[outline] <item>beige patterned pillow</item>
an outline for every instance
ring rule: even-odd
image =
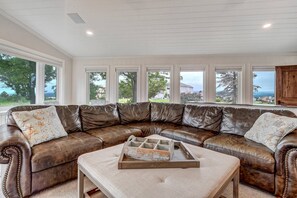
[[[57,109],[53,106],[47,108],[28,111],[13,112],[12,115],[20,129],[21,129],[24,135],[30,143],[31,147],[37,144],[61,137],[67,136],[67,134],[61,123],[61,122],[57,114],[56,110]]]
[[[253,126],[244,136],[246,138],[262,144],[266,146],[271,150],[275,152],[278,142],[285,136],[292,131],[297,128],[297,118],[292,118],[284,116],[280,116],[272,113],[264,113],[257,119]]]

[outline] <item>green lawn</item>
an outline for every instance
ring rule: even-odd
[[[154,102],[163,103],[169,103],[170,101],[170,99],[149,99],[150,102]]]
[[[170,99],[149,99],[150,102],[167,103],[171,102],[170,101]],[[129,103],[129,100],[131,99],[127,98],[122,98],[117,101],[120,103]]]
[[[18,102],[10,101],[0,101],[0,107],[16,106],[23,105],[27,105],[31,103],[28,101],[22,101]]]

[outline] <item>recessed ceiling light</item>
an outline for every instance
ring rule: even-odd
[[[266,23],[268,24],[265,24],[261,27],[264,29],[269,28],[273,25],[270,23]]]
[[[94,35],[93,31],[87,30],[86,33],[88,36],[93,36]]]

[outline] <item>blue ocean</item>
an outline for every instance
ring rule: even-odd
[[[275,95],[274,91],[258,91],[260,92],[255,92],[253,93],[254,97],[259,98],[260,97],[269,96],[274,97]]]

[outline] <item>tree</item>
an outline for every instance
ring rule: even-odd
[[[120,72],[121,80],[120,78],[119,87],[119,98],[126,98],[128,99],[127,103],[132,103],[137,101],[137,72]]]
[[[105,99],[105,87],[98,85],[94,82],[103,81],[101,80],[106,80],[106,72],[93,72],[91,73],[90,74],[90,93],[90,100],[94,100]]]
[[[0,54],[0,81],[4,83],[6,87],[10,88],[15,91],[15,92],[18,97],[23,97],[27,100],[29,100],[31,104],[34,104],[36,96],[35,94],[36,82],[36,62],[31,61],[3,54]],[[56,77],[56,73],[53,71],[53,67],[45,67],[45,83],[49,82]]]
[[[47,86],[46,83],[52,81],[52,80],[57,79],[57,73],[56,68],[50,65],[45,65],[45,87]],[[56,97],[56,85],[52,86],[51,88],[53,91]]]
[[[217,84],[218,82],[217,88],[223,87],[223,91],[220,92],[220,95],[226,99],[228,103],[229,102],[236,103],[238,94],[238,73],[235,71],[227,71],[225,72],[220,72],[218,77]],[[257,85],[254,85],[253,88],[254,91],[258,91],[259,87],[260,89],[261,87]],[[253,77],[254,78],[258,77],[257,76],[254,72]],[[221,101],[220,97],[215,100],[217,101]]]
[[[121,99],[128,99],[124,102],[131,103],[136,102],[137,100],[137,72],[120,72],[119,81],[119,93],[118,97]],[[163,74],[159,72],[150,72],[149,71],[148,76],[149,94],[148,92],[149,99],[154,97],[159,93],[166,90],[167,81],[167,77]],[[90,73],[90,99],[92,100],[96,100],[100,99],[98,92],[103,89],[103,87],[95,83],[99,81],[106,80],[106,73],[104,72],[94,72]]]
[[[163,91],[166,91],[167,79],[167,77],[159,72],[149,72],[148,79],[148,87],[149,85],[148,94],[148,98],[153,98],[159,93]],[[164,74],[166,74],[165,72]]]

